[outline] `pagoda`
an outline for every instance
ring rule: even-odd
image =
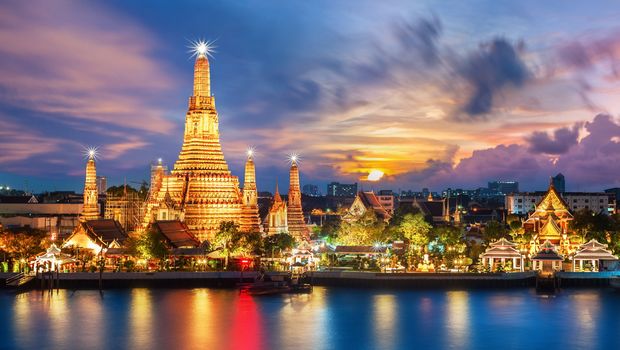
[[[267,233],[270,235],[284,233],[288,233],[287,210],[287,204],[282,199],[279,193],[278,185],[276,181],[275,194],[266,220],[267,222]]]
[[[99,218],[98,195],[98,191],[96,182],[96,178],[95,149],[88,150],[88,157],[86,169],[85,183],[83,197],[83,206],[82,211],[79,217],[80,221],[95,220]]]
[[[288,228],[288,232],[298,241],[308,241],[310,237],[308,228],[305,222],[302,209],[301,200],[301,196],[299,176],[299,170],[297,164],[297,156],[291,156],[290,180],[288,198],[287,214]]]
[[[536,253],[544,242],[548,241],[555,246],[563,253],[567,253],[576,247],[570,242],[569,235],[570,231],[569,224],[573,219],[572,215],[567,204],[556,189],[551,179],[547,192],[536,206],[535,211],[531,213],[523,224],[524,231],[532,233],[532,241],[530,245],[531,253]]]
[[[159,220],[179,220],[184,222],[190,230],[201,242],[212,239],[223,221],[233,221],[238,224],[241,230],[246,232],[258,230],[258,207],[256,203],[256,187],[253,161],[250,156],[246,165],[246,192],[240,190],[238,177],[231,174],[223,153],[219,138],[219,117],[215,105],[215,99],[211,93],[209,61],[207,57],[210,48],[207,43],[199,43],[196,47],[196,59],[194,67],[193,93],[189,100],[188,112],[186,113],[183,144],[178,158],[170,174],[165,174],[163,169],[155,169],[158,173],[154,176],[141,230],[145,230],[150,223]]]

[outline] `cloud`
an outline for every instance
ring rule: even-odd
[[[566,153],[570,148],[578,143],[579,132],[582,126],[582,123],[577,123],[572,127],[565,127],[554,130],[551,136],[548,132],[537,131],[531,134],[526,140],[529,144],[529,148],[531,152],[536,153],[554,154],[555,155]]]
[[[523,44],[514,45],[503,38],[497,38],[488,43],[481,45],[478,51],[473,53],[463,62],[459,64],[458,72],[470,85],[473,90],[462,110],[470,116],[477,117],[487,114],[492,110],[494,97],[498,91],[507,86],[521,87],[531,76],[521,56],[523,49]]]
[[[163,115],[162,104],[174,81],[165,65],[157,60],[155,40],[144,30],[119,14],[91,3],[72,1],[37,1],[29,2],[9,1],[0,6],[0,40],[3,44],[0,48],[0,101],[3,105],[27,109],[61,122],[81,121],[85,123],[92,122],[129,128],[146,132],[166,134],[172,129],[172,123]]]

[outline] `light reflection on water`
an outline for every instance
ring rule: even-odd
[[[101,297],[97,291],[61,291],[51,294],[36,291],[17,295],[0,292],[0,348],[141,349],[175,348],[240,349],[256,350],[269,349],[434,349],[551,348],[620,349],[620,337],[616,334],[620,326],[620,294],[605,290],[565,290],[556,297],[548,299],[538,298],[531,290],[463,291],[382,291],[337,288],[315,288],[314,294],[254,297],[231,290],[205,289],[155,289],[109,290]]]

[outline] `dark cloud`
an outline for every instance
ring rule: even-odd
[[[583,123],[577,123],[572,127],[566,127],[554,130],[552,134],[538,131],[531,134],[526,140],[529,144],[530,151],[534,153],[541,153],[557,155],[566,153],[570,148],[578,143],[579,130],[581,129]]]
[[[592,65],[592,60],[588,52],[586,47],[582,44],[578,42],[573,42],[558,48],[558,57],[560,62],[565,65],[570,67],[581,68],[579,69],[588,68]]]
[[[472,86],[473,90],[463,109],[469,116],[478,117],[492,111],[494,95],[505,86],[522,86],[531,76],[519,53],[523,50],[522,44],[514,45],[503,38],[497,38],[489,43],[482,45],[478,51],[472,54],[461,64],[457,68],[460,75]]]

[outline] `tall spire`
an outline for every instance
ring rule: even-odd
[[[96,175],[95,152],[94,150],[89,150],[88,155],[88,159],[86,167],[86,172],[85,181],[82,213],[79,218],[83,221],[90,220],[94,220],[99,218],[98,198],[98,193],[96,181]]]
[[[260,218],[258,210],[257,197],[257,190],[255,178],[255,166],[253,160],[253,150],[249,149],[247,153],[247,160],[245,166],[245,172],[243,192],[243,202],[242,217],[240,229],[244,232],[260,232]]]
[[[194,69],[193,97],[207,97],[211,96],[210,87],[210,71],[209,62],[206,53],[199,53],[195,62]]]
[[[287,212],[289,233],[299,241],[305,241],[309,240],[309,230],[305,222],[302,209],[300,188],[299,171],[297,164],[297,156],[295,155],[290,157],[291,164],[290,173],[290,180],[288,198],[288,207]]]
[[[278,181],[276,177],[276,182],[274,198],[274,202],[282,202],[282,199],[279,193],[279,190]]]

